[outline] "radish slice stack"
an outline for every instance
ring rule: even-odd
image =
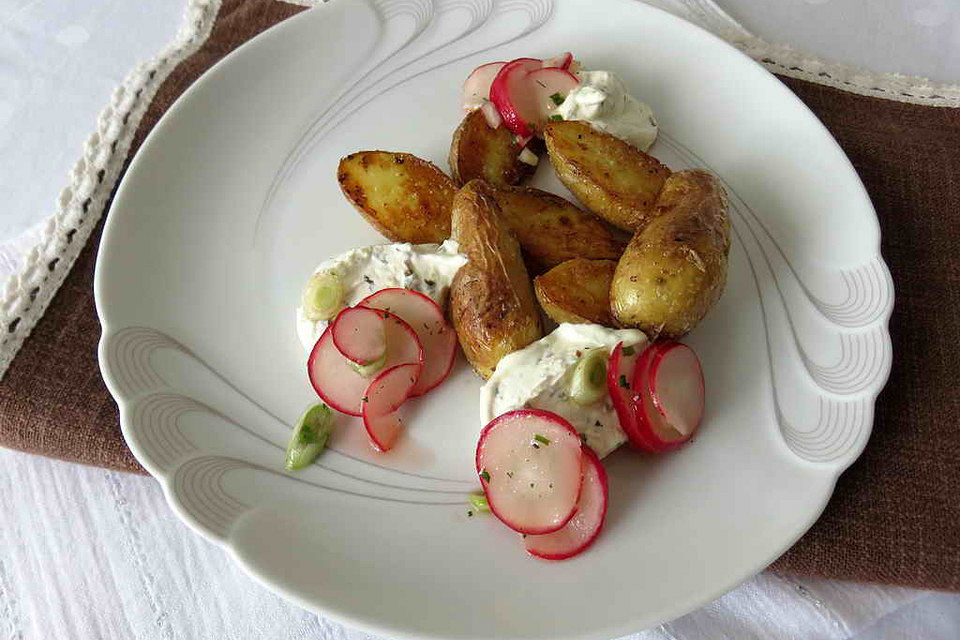
[[[608,387],[620,420],[621,427],[633,448],[653,453],[662,453],[678,448],[693,436],[703,417],[705,402],[704,379],[699,359],[689,346],[669,340],[649,345],[633,364],[622,355],[619,345],[611,357],[608,370]]]
[[[525,546],[530,553],[548,559],[563,559],[579,554],[591,545],[602,527],[607,501],[606,475],[597,457],[582,441],[575,429],[563,418],[549,411],[522,409],[506,413],[494,419],[482,430],[476,451],[476,468],[491,512],[511,529],[525,535]]]
[[[577,555],[589,547],[600,533],[606,516],[608,497],[608,483],[606,471],[599,459],[591,449],[586,446],[583,450],[583,483],[575,515],[564,527],[555,532],[543,535],[529,535],[524,538],[525,549],[532,555],[549,560],[561,560]]]
[[[446,322],[440,308],[430,299],[415,291],[391,288],[374,293],[358,305],[341,311],[320,337],[310,354],[307,364],[309,379],[319,397],[332,408],[349,415],[361,417],[374,448],[387,452],[394,444],[404,425],[398,410],[407,398],[421,395],[440,384],[450,372],[455,355],[456,335]]]
[[[372,309],[385,310],[404,320],[416,333],[423,350],[423,369],[418,382],[412,390],[412,396],[423,395],[441,383],[447,376],[452,367],[456,353],[457,337],[453,329],[448,325],[440,308],[432,299],[416,291],[397,288],[389,288],[378,291],[360,302],[358,306]]]
[[[574,70],[579,66],[570,52],[566,52],[558,56],[544,60],[529,58],[520,58],[505,62],[495,62],[482,65],[473,70],[464,83],[461,106],[466,110],[482,109],[489,125],[495,129],[502,122],[517,138],[521,146],[525,145],[555,113],[559,103],[568,93],[580,84]]]

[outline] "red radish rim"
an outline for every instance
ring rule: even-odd
[[[581,444],[580,449],[582,457],[585,448],[579,434],[567,420],[555,413],[539,409],[517,409],[501,414],[493,419],[481,430],[475,455],[475,466],[484,494],[487,498],[489,507],[492,513],[505,525],[512,530],[528,535],[541,535],[555,532],[564,527],[573,517],[577,512],[577,505],[583,485],[583,474],[581,470],[580,481],[574,506],[570,513],[558,526],[545,529],[531,529],[519,530],[507,523],[497,512],[494,501],[490,500],[487,490],[487,483],[481,475],[482,470],[480,464],[480,446],[489,431],[507,418],[522,415],[544,419],[556,422],[565,427],[575,436]]]
[[[329,326],[331,330],[331,335],[334,345],[340,354],[349,360],[359,365],[366,365],[374,360],[364,361],[359,359],[345,352],[343,348],[336,338],[338,334],[335,327],[343,315],[348,312],[355,312],[360,305],[356,305],[353,307],[347,307],[338,312]],[[365,311],[367,310],[375,312],[375,310],[364,307],[360,310]],[[382,316],[381,323],[382,325]]]
[[[433,305],[442,321],[446,330],[454,331],[447,321],[442,309],[432,298],[418,291],[399,287],[388,287],[380,290],[369,295],[360,301],[356,306],[364,306],[369,300],[386,291],[401,291],[418,296]],[[438,378],[436,382],[425,388],[411,395],[411,397],[419,397],[427,393],[441,384],[448,377],[456,359],[456,347],[457,341],[454,340],[453,349],[450,350],[449,358],[442,376]],[[422,343],[417,336],[421,347],[421,362],[423,362],[425,357]]]
[[[580,554],[593,545],[603,528],[609,505],[609,486],[608,477],[605,468],[596,453],[588,446],[583,446],[582,450],[586,460],[595,467],[598,475],[598,480],[602,489],[603,505],[599,523],[590,537],[579,546],[568,552],[554,554],[546,553],[539,553],[529,548],[525,548],[529,554],[541,559],[554,561],[565,560]]]
[[[635,373],[646,352],[653,345],[649,346],[635,358],[634,367],[630,371],[621,372],[620,362],[625,357],[622,351],[624,343],[620,342],[614,349],[608,362],[607,380],[608,392],[614,405],[621,429],[627,437],[629,445],[635,450],[642,451],[654,451],[653,445],[649,444],[646,437],[642,433],[638,424],[640,419],[635,386]],[[624,388],[620,383],[620,375],[627,377],[629,388]]]
[[[661,402],[655,382],[656,377],[652,375],[659,365],[661,360],[672,350],[678,348],[682,348],[686,349],[692,353],[698,366],[700,392],[704,402],[700,409],[699,417],[691,430],[691,434],[685,438],[688,439],[695,433],[701,422],[705,409],[705,381],[700,360],[695,351],[688,345],[678,342],[674,342],[667,347],[660,350],[652,356],[650,367],[650,374],[648,378],[648,389],[654,406],[660,414],[668,423],[666,410],[661,406]]]
[[[373,415],[368,415],[367,409],[371,403],[364,403],[362,406],[362,421],[366,432],[371,442],[376,449],[381,452],[389,451],[393,447],[394,441],[388,446],[380,442],[373,430],[371,424],[376,418],[384,418],[395,413],[410,396],[407,393],[401,401],[387,411]],[[397,370],[406,367],[415,367],[414,379],[409,388],[412,389],[419,377],[423,365],[419,363],[403,363],[391,367],[381,372],[373,378],[368,389],[369,396],[369,389],[375,385],[378,381]]]
[[[571,65],[574,58],[573,54],[569,50],[551,58],[545,59],[543,62],[543,68],[558,68],[564,70],[568,70]],[[547,63],[557,59],[562,59],[562,62],[558,65],[547,65]]]
[[[464,81],[461,92],[461,100],[462,106],[466,109],[471,110],[477,107],[468,106],[468,96],[467,87],[471,80],[483,69],[496,65],[500,65],[497,72],[509,61],[495,61],[480,65],[472,70]],[[489,100],[489,83],[486,88],[486,96],[477,92],[476,93]],[[496,72],[490,79],[490,85],[496,76]],[[471,96],[475,92],[470,92]]]
[[[314,383],[312,372],[314,363],[324,339],[330,330],[330,326],[328,326],[317,340],[307,360],[307,367],[308,379],[316,394],[328,405],[332,408],[342,413],[357,417],[361,416],[361,413],[345,408],[331,398],[328,394],[323,392],[318,385]],[[332,342],[332,335],[330,339]]]
[[[422,370],[422,365],[419,363],[402,363],[390,367],[380,372],[372,378],[370,385],[368,386],[368,390],[389,374],[402,367],[416,367],[414,378],[411,388],[416,384]],[[408,394],[395,405],[388,405],[389,409],[383,412],[372,415],[374,417],[394,412],[408,399],[412,397]],[[368,403],[364,403],[364,409],[371,405]]]
[[[652,398],[650,394],[649,373],[652,367],[653,359],[666,349],[672,347],[677,342],[670,340],[665,340],[650,345],[638,361],[635,369],[633,384],[639,393],[635,398],[636,405],[637,425],[646,443],[646,450],[652,453],[664,453],[674,450],[690,440],[695,430],[689,435],[676,440],[667,441],[662,439],[647,418],[643,404],[644,397],[650,398],[652,406]],[[644,381],[644,376],[648,377]]]
[[[478,444],[485,437],[488,432],[498,424],[509,417],[520,416],[526,416],[535,417],[557,422],[568,429],[575,437],[580,438],[579,432],[564,418],[557,414],[547,410],[526,408],[527,409],[517,409],[506,412],[497,416],[485,425],[481,431],[478,438]],[[475,455],[475,466],[478,474],[481,472],[479,456],[479,446]],[[581,449],[585,448],[581,444]]]
[[[307,367],[308,379],[317,395],[332,408],[347,415],[362,417],[362,407],[360,412],[345,408],[337,402],[332,400],[328,393],[324,393],[314,381],[312,373],[313,363],[318,353],[321,343],[331,330],[332,325],[328,325],[315,343],[307,360]],[[385,310],[378,310],[397,322],[413,339],[418,348],[418,363],[422,365],[424,359],[422,346],[416,332],[404,321],[395,315]],[[386,360],[389,364],[390,356],[388,352]],[[396,363],[400,364],[413,364],[411,363]],[[397,365],[388,365],[392,367]],[[330,340],[332,341],[332,334]]]
[[[505,126],[516,135],[522,137],[533,137],[534,133],[529,124],[516,110],[513,106],[513,100],[506,86],[508,76],[519,66],[526,65],[523,70],[527,73],[536,69],[541,68],[542,60],[531,58],[518,58],[510,61],[502,67],[491,83],[489,98],[496,105]],[[510,106],[509,111],[504,107]]]

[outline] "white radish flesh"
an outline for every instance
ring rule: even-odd
[[[362,398],[372,379],[357,372],[355,364],[340,353],[333,341],[331,325],[324,332],[313,348],[307,362],[308,374],[311,383],[320,398],[333,408],[348,415],[361,416]],[[423,354],[417,335],[407,324],[391,313],[378,310],[382,317],[386,343],[386,355],[384,368],[410,363],[422,364]]]
[[[537,120],[541,122],[545,121],[555,114],[558,107],[558,101],[562,102],[570,92],[579,85],[579,80],[570,72],[557,68],[542,68],[529,73],[526,80],[534,94],[537,107]]]
[[[370,382],[369,378],[362,377],[354,368],[353,363],[340,353],[333,342],[332,333],[328,327],[314,346],[307,363],[309,379],[319,397],[332,408],[343,413],[356,416],[360,416],[361,399]]]
[[[567,421],[552,412],[536,410],[518,410],[503,414],[492,421],[481,432],[476,455],[476,465],[491,511],[509,527],[521,533],[532,534],[548,534],[563,527],[574,515],[582,481],[582,449],[580,437]]]
[[[543,68],[559,68],[567,71],[573,62],[573,55],[569,52],[565,52],[555,57],[546,59],[542,63]]]
[[[399,288],[390,288],[379,291],[364,299],[359,304],[365,307],[388,311],[406,322],[416,333],[423,351],[423,369],[418,382],[412,392],[412,396],[420,396],[440,384],[447,376],[452,367],[456,355],[457,335],[445,320],[442,310],[434,301],[418,292]]]
[[[551,534],[526,536],[524,542],[526,550],[533,555],[544,559],[555,560],[567,559],[581,553],[591,546],[601,531],[607,510],[608,498],[608,482],[605,470],[599,459],[593,451],[586,447],[583,451],[583,484],[578,502],[576,514],[563,528]]]
[[[384,355],[386,348],[386,340],[383,317],[374,310],[361,307],[353,307],[342,310],[331,324],[333,341],[340,353],[350,360],[360,365],[367,365],[378,360]]]
[[[634,397],[634,408],[640,448],[652,453],[662,453],[673,450],[688,440],[690,436],[685,436],[670,425],[654,405],[650,391],[650,374],[654,360],[676,342],[670,341],[656,343],[647,348],[635,366],[633,386],[636,391]]]
[[[471,111],[482,106],[489,99],[490,87],[493,80],[506,62],[499,61],[482,65],[473,70],[464,83],[462,95],[462,105],[465,110]]]
[[[400,364],[383,371],[369,384],[362,401],[362,413],[363,423],[373,445],[380,451],[387,451],[391,449],[402,430],[404,425],[398,410],[416,384],[421,370],[421,364]]]
[[[521,138],[534,136],[534,126],[539,116],[537,95],[527,81],[528,73],[541,67],[542,61],[530,58],[520,58],[507,63],[499,71],[490,86],[490,99],[495,105],[503,120],[504,125],[512,132]]]
[[[684,436],[690,436],[701,422],[705,406],[704,381],[700,362],[694,351],[684,344],[677,343],[655,355],[651,365],[649,387],[652,402],[667,423]]]

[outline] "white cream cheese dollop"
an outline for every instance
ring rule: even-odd
[[[351,250],[318,265],[314,273],[328,272],[340,279],[343,289],[343,306],[353,306],[371,294],[382,289],[396,287],[415,290],[431,298],[443,309],[454,274],[467,262],[467,256],[460,254],[457,241],[447,240],[439,245],[430,243],[415,245],[407,243],[399,243],[369,246]],[[311,350],[328,325],[328,321],[311,321],[305,316],[302,306],[297,306],[296,321],[298,337],[306,350]]]
[[[630,329],[616,330],[594,324],[576,324],[564,323],[548,335],[520,350],[509,354],[500,360],[494,373],[481,389],[481,401],[484,423],[507,411],[523,408],[535,408],[554,412],[566,419],[585,439],[587,444],[602,458],[627,441],[608,393],[592,405],[580,406],[569,399],[570,378],[577,363],[588,349],[603,349],[608,355],[619,342],[642,349],[647,343],[647,338],[641,331]]]
[[[565,120],[580,120],[590,122],[593,127],[627,141],[643,151],[647,151],[656,139],[658,131],[658,125],[650,107],[630,95],[625,84],[620,77],[610,71],[581,71],[577,75],[580,80],[579,86],[570,92],[556,111]]]

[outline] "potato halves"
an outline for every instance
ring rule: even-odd
[[[611,288],[611,309],[614,317],[621,326],[638,327],[650,336],[680,337],[693,328],[704,316],[720,296],[726,283],[727,263],[730,242],[726,194],[718,179],[704,170],[677,171],[668,178],[658,199],[653,219],[647,226],[636,233],[618,263]]]
[[[441,242],[450,236],[450,220],[452,201],[457,188],[454,182],[434,165],[411,154],[380,151],[361,151],[342,158],[338,166],[337,177],[343,193],[370,224],[391,241],[415,243]]]
[[[610,327],[616,327],[610,309],[610,289],[617,264],[615,260],[591,260],[576,258],[562,263],[534,280],[535,293],[546,314],[557,323],[594,323]]]
[[[621,236],[622,232],[614,229],[594,215],[581,209],[559,196],[530,187],[504,187],[494,189],[493,193],[500,207],[502,216],[520,243],[529,265],[537,273],[541,273],[573,258],[617,260],[623,252],[627,243]]]
[[[480,110],[476,109],[467,115],[454,133],[449,154],[449,163],[452,177],[460,186],[476,178],[483,179],[493,185],[502,186],[519,184],[523,179],[533,173],[537,167],[520,160],[521,148],[517,143],[512,133],[503,125],[496,128],[491,128]]]
[[[617,137],[595,129],[590,124],[580,121],[552,121],[545,126],[544,135],[549,157],[560,180],[587,209],[619,228],[630,231],[642,228],[652,215],[654,204],[670,171],[656,159]]]
[[[490,186],[481,180],[473,180],[463,187],[454,197],[452,219],[452,237],[460,244],[460,251],[468,256],[469,262],[457,272],[450,289],[450,316],[465,355],[476,371],[484,378],[488,378],[502,357],[539,339],[542,334],[539,313],[530,281],[521,254],[519,244],[504,221],[500,219],[499,207]]]

